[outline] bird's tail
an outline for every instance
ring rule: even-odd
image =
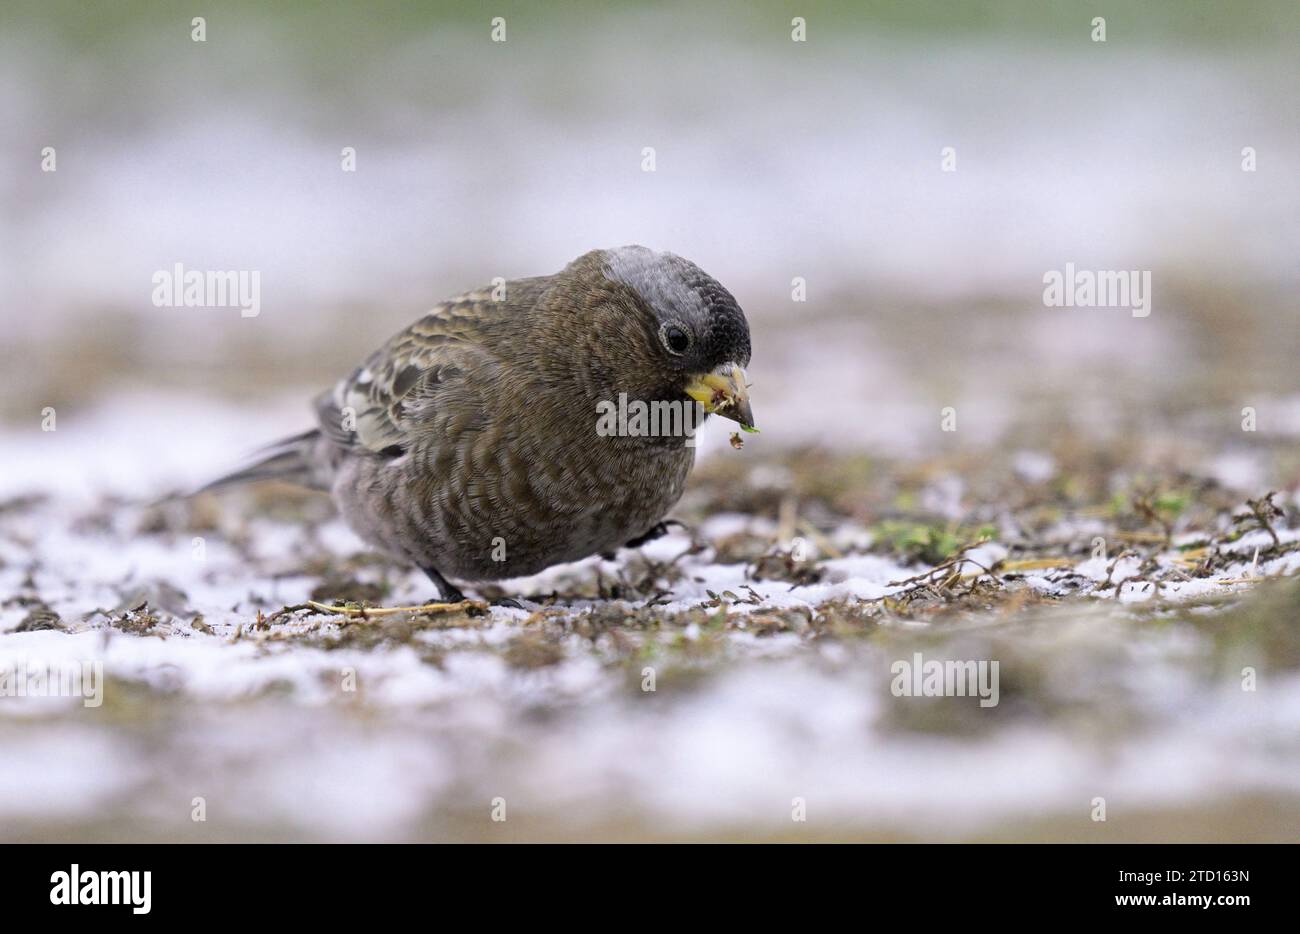
[[[211,481],[195,492],[200,493],[244,483],[272,479],[316,489],[328,489],[328,480],[322,476],[318,453],[322,435],[314,429],[304,433],[280,440],[253,453],[256,460],[242,468]]]

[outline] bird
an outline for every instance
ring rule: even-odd
[[[449,298],[393,337],[314,403],[315,427],[261,449],[258,460],[205,486],[206,490],[269,478],[329,492],[345,522],[367,543],[425,572],[447,604],[465,601],[462,591],[450,581],[481,582],[531,575],[553,565],[643,544],[667,531],[664,518],[681,497],[694,461],[694,437],[686,432],[597,431],[598,416],[617,403],[648,406],[665,403],[692,408],[699,424],[715,413],[755,432],[745,372],[752,357],[747,316],[729,291],[695,264],[675,254],[631,245],[586,252],[554,274],[506,281]]]

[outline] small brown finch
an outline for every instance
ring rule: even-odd
[[[261,461],[210,486],[270,477],[329,490],[348,524],[366,541],[425,570],[448,602],[464,598],[446,579],[493,580],[535,573],[549,566],[640,543],[663,531],[662,519],[680,497],[695,456],[691,432],[597,431],[598,414],[614,407],[672,403],[703,418],[713,411],[753,429],[743,367],[751,360],[747,319],[729,291],[695,265],[676,255],[630,246],[586,253],[554,275],[521,279],[448,299],[391,340],[315,403],[317,427],[272,446]]]

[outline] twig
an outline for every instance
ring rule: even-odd
[[[465,600],[457,603],[434,603],[414,606],[394,607],[368,607],[352,605],[332,606],[308,600],[307,605],[322,612],[346,616],[351,619],[364,619],[414,613],[449,613],[472,609],[486,610],[489,606],[483,601]]]
[[[1281,544],[1279,537],[1273,527],[1271,520],[1282,518],[1285,514],[1273,501],[1277,491],[1271,491],[1264,496],[1254,500],[1248,499],[1245,504],[1251,511],[1252,516],[1245,516],[1233,517],[1238,521],[1253,517],[1260,528],[1268,532],[1272,540],[1274,549],[1279,548]]]

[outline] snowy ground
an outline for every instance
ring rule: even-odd
[[[503,586],[527,608],[351,621],[302,606],[307,599],[404,606],[431,596],[422,577],[367,551],[318,498],[279,488],[158,505],[149,500],[230,459],[230,438],[274,435],[288,414],[190,402],[151,412],[150,432],[204,425],[181,454],[136,438],[128,415],[139,400],[120,398],[89,414],[76,431],[10,434],[0,527],[0,674],[87,671],[100,699],[0,696],[0,825],[5,839],[1029,839],[1293,839],[1300,811],[1300,592],[1295,581],[1257,583],[1300,571],[1296,502],[1283,496],[1271,533],[1242,518],[1244,498],[1222,484],[1185,475],[1161,487],[1150,523],[1133,504],[1085,505],[1092,484],[1121,488],[1044,450],[1018,452],[1006,471],[920,460],[883,466],[847,452],[772,453],[753,440],[739,453],[713,443],[678,514],[692,526],[610,562],[593,559]],[[999,700],[894,696],[892,664],[923,657],[999,661]],[[1002,475],[1019,494],[994,496],[983,484]],[[1254,690],[1243,690],[1244,669],[1255,669]],[[1107,820],[1092,819],[1102,797]]]
[[[433,4],[233,4],[193,43],[189,13],[165,5],[10,2],[0,32],[0,545],[0,840],[306,840],[809,839],[1294,840],[1300,819],[1300,331],[1296,325],[1300,193],[1295,4],[1131,4],[1101,44],[1084,17],[1062,4],[811,4],[807,43],[793,43],[781,4],[504,4],[511,40],[493,44],[482,10]],[[677,517],[690,526],[643,549],[478,591],[521,598],[528,609],[349,620],[304,602],[398,606],[432,596],[424,579],[365,550],[320,498],[271,487],[155,505],[224,471],[255,445],[306,428],[306,401],[441,298],[505,277],[549,274],[586,250],[636,242],[688,256],[733,291],[751,323],[756,434],[737,452],[711,433]],[[260,274],[261,312],[155,305],[153,275],[175,265]],[[1044,274],[1064,268],[1150,272],[1151,310],[1045,306]],[[895,696],[895,665],[922,659],[999,663],[998,699]],[[43,672],[92,695],[14,696]]]

